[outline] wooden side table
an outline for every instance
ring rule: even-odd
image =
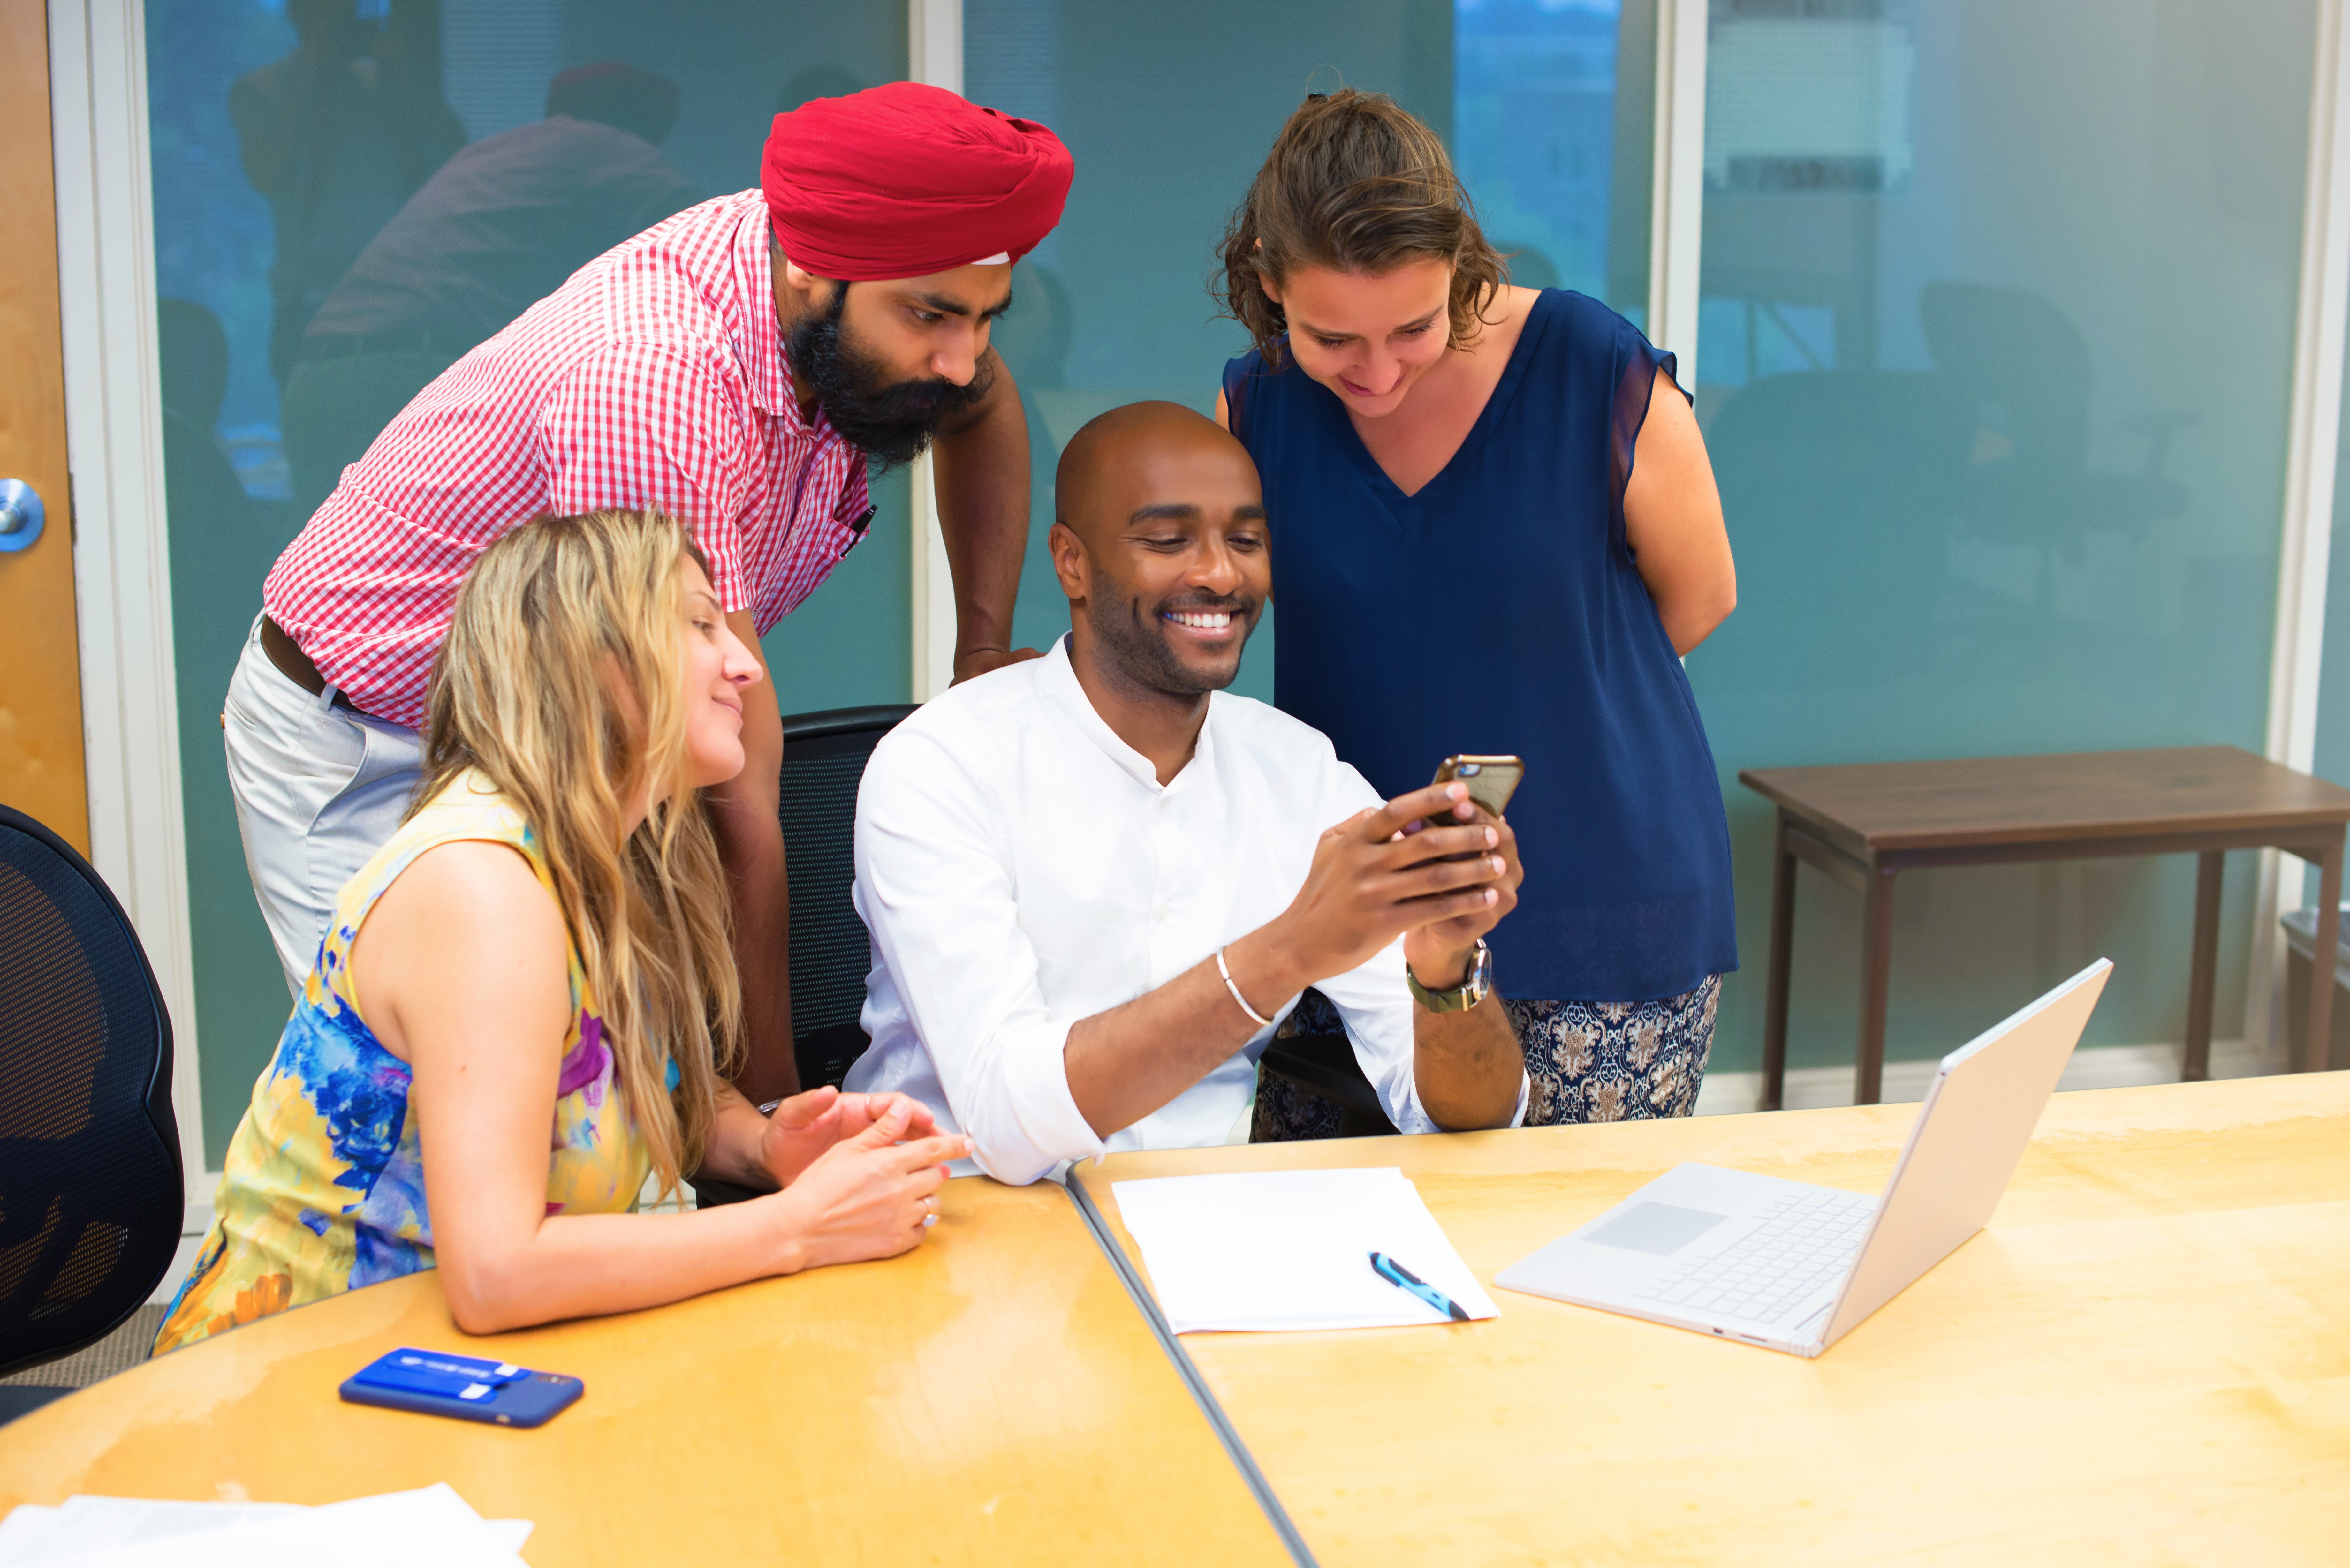
[[[1777,806],[1763,1069],[1765,1109],[1783,1101],[1796,864],[1802,860],[1862,894],[1865,912],[1855,1099],[1867,1105],[1880,1099],[1896,879],[1900,871],[1929,867],[2185,853],[2199,856],[2182,1077],[2191,1081],[2208,1077],[2224,851],[2279,847],[2320,866],[2318,953],[2332,954],[2338,933],[2345,827],[2350,821],[2350,792],[2229,745],[2190,748],[1742,771],[1740,781]],[[2332,966],[2314,965],[2306,1032],[2294,1065],[2309,1072],[2325,1067],[2334,985]]]

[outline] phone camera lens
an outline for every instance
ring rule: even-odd
[[[1476,776],[1482,773],[1482,765],[1475,763],[1463,763],[1458,770],[1459,776],[1465,778]]]

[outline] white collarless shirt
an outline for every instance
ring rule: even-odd
[[[1282,913],[1303,884],[1320,834],[1381,799],[1319,732],[1263,703],[1215,692],[1191,760],[1169,784],[1097,715],[1075,676],[1065,639],[1043,659],[1009,666],[951,689],[910,715],[879,744],[863,774],[855,828],[855,903],[873,939],[863,1023],[873,1043],[845,1080],[852,1092],[903,1091],[930,1107],[942,1128],[972,1137],[978,1168],[1001,1180],[1024,1185],[1065,1162],[1119,1150],[1219,1145],[1251,1103],[1270,1026],[1161,1109],[1105,1139],[1096,1135],[1072,1100],[1062,1053],[1071,1025],[1153,991]],[[1404,1132],[1437,1131],[1415,1091],[1413,1012],[1399,940],[1357,970],[1315,982],[1341,1013],[1359,1063],[1394,1124]],[[1278,1023],[1297,998],[1249,998]]]

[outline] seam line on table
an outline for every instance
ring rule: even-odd
[[[1155,1335],[1164,1355],[1173,1366],[1298,1568],[1318,1568],[1318,1563],[1227,1416],[1108,1229],[1096,1206],[1072,1170],[1061,1184]]]

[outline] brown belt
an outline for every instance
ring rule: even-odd
[[[278,671],[314,697],[324,693],[328,683],[312,660],[283,628],[265,615],[260,623],[260,643],[265,655]],[[359,711],[338,689],[333,704],[348,711]]]

